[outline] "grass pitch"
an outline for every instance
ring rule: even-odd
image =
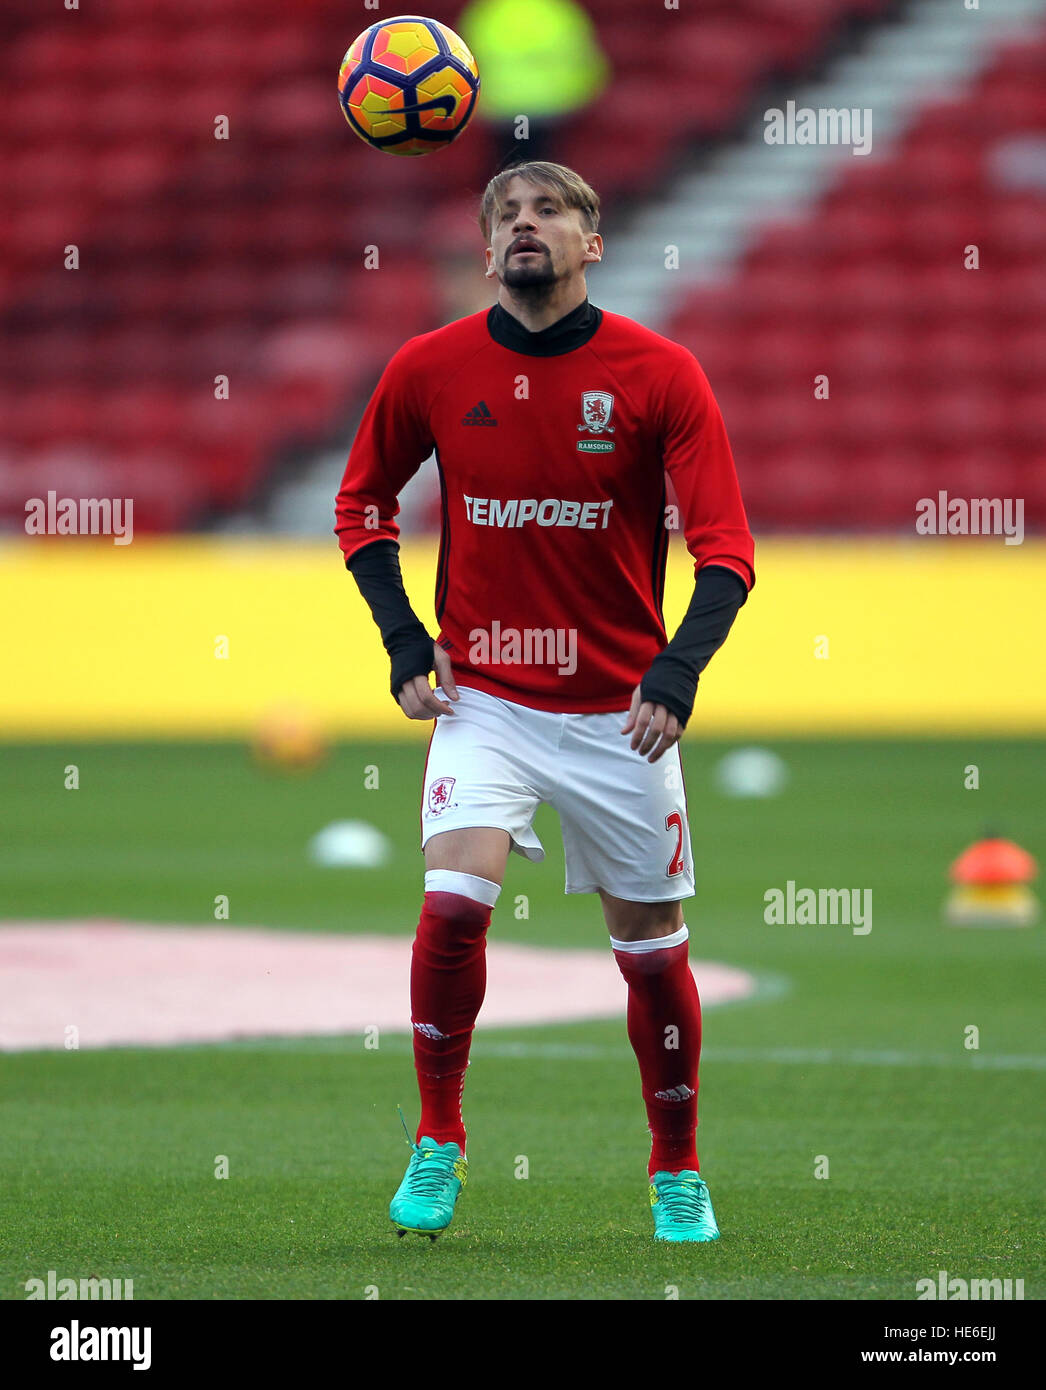
[[[723,1236],[715,1245],[657,1247],[646,1202],[646,1121],[623,1021],[485,1031],[481,1016],[466,1095],[471,1173],[452,1227],[436,1242],[393,1235],[386,1208],[410,1156],[394,1106],[417,1118],[409,1035],[384,1036],[374,1052],[358,1036],[179,1048],[8,1054],[0,1060],[0,1298],[21,1299],[32,1276],[134,1278],[135,1300],[275,1298],[394,1298],[663,1299],[673,1286],[681,1299],[914,1299],[920,1277],[1024,1278],[1026,1299],[1043,1297],[1041,1166],[1046,1058],[1041,1029],[1042,930],[954,930],[940,921],[948,862],[991,823],[1043,859],[1042,743],[968,739],[926,742],[773,742],[792,772],[784,794],[769,801],[731,801],[716,790],[711,770],[728,745],[688,737],[683,744],[699,893],[685,905],[694,955],[752,970],[765,986],[757,999],[705,1012],[699,1151]],[[311,777],[275,777],[256,768],[239,745],[63,745],[6,747],[0,759],[0,915],[7,918],[117,917],[142,921],[212,924],[215,894],[229,895],[232,925],[412,934],[423,888],[416,815],[425,744],[343,746]],[[609,949],[595,896],[564,897],[558,821],[542,807],[536,823],[549,857],[539,868],[512,856],[491,933],[502,940]],[[792,879],[800,886],[872,889],[873,930],[859,937],[844,926],[766,926],[763,893]],[[364,818],[393,838],[395,861],[382,871],[316,869],[304,857],[308,837],[337,818]],[[517,893],[529,895],[530,920],[516,921],[511,907]],[[381,790],[364,791],[364,768],[378,765]],[[67,764],[80,767],[80,790],[63,789]],[[964,790],[966,765],[978,765],[981,790]],[[216,1156],[228,1156],[229,1178],[214,1178]],[[979,1029],[979,1048],[964,1046],[970,1024]]]

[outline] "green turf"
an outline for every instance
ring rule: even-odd
[[[134,1277],[136,1298],[363,1298],[376,1285],[381,1298],[665,1298],[670,1285],[684,1298],[914,1298],[916,1279],[938,1275],[1024,1278],[1026,1298],[1043,1297],[1041,1165],[1046,1057],[1041,1028],[1042,930],[950,930],[939,920],[948,862],[990,822],[1043,858],[1042,744],[968,739],[930,742],[776,742],[793,775],[784,795],[768,802],[730,801],[716,790],[711,770],[726,746],[687,738],[684,755],[699,891],[686,906],[694,956],[748,967],[769,986],[757,1001],[706,1011],[699,1148],[724,1238],[715,1246],[655,1247],[645,1191],[645,1118],[622,1022],[479,1032],[467,1094],[472,1173],[453,1226],[437,1243],[391,1235],[386,1208],[409,1156],[394,1105],[417,1114],[408,1036],[384,1036],[376,1052],[354,1037],[162,1050],[9,1054],[0,1059],[0,1298],[22,1298],[30,1276]],[[209,924],[216,893],[229,895],[232,924],[409,933],[416,921],[422,883],[416,812],[424,744],[344,746],[312,777],[280,778],[261,773],[236,745],[59,745],[0,749],[0,917],[101,916]],[[555,813],[542,807],[536,824],[549,856],[539,868],[512,857],[492,931],[500,939],[607,949],[596,898],[562,896],[562,855]],[[766,926],[762,894],[792,878],[800,885],[873,889],[873,931],[864,937],[840,927]],[[395,860],[386,871],[318,870],[304,858],[307,837],[335,818],[365,818],[394,838]],[[963,768],[978,764],[981,790],[963,790]],[[63,790],[66,764],[79,765],[80,791]],[[377,764],[381,790],[364,791],[364,768]],[[530,919],[516,921],[511,905],[527,894]],[[214,1178],[215,1156],[228,1155],[230,1178]],[[977,1052],[962,1045],[969,1024],[981,1030]],[[813,1176],[819,1154],[829,1158],[829,1178]]]

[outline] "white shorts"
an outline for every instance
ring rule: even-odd
[[[630,748],[630,738],[619,733],[628,713],[566,714],[538,711],[459,684],[454,716],[439,716],[429,746],[424,775],[421,820],[422,850],[430,838],[445,831],[474,827],[497,827],[509,832],[512,851],[538,863],[546,854],[531,824],[538,804],[549,803],[559,814],[565,855],[565,893],[589,893],[602,889],[619,898],[637,902],[674,901],[694,895],[694,879],[686,801],[678,743],[653,764]]]

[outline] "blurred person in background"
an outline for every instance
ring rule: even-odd
[[[493,126],[499,149],[500,168],[511,159],[541,160],[554,157],[551,147],[555,136],[575,114],[600,95],[610,76],[610,64],[599,44],[590,15],[573,0],[530,0],[522,5],[515,0],[472,0],[458,19],[458,28],[477,60],[484,82],[477,114]],[[517,132],[517,118],[526,117],[525,136]]]

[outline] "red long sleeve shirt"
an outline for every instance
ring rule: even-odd
[[[708,563],[734,570],[748,589],[754,584],[753,547],[723,421],[704,373],[689,350],[623,316],[599,310],[586,302],[551,328],[531,335],[499,305],[410,340],[392,357],[363,415],[336,501],[336,529],[346,561],[375,539],[399,539],[397,495],[435,449],[441,487],[442,521],[435,599],[440,644],[449,652],[456,682],[533,708],[564,713],[609,712],[628,708],[633,690],[667,640],[662,611],[667,548],[665,471],[671,476],[695,573]]]

